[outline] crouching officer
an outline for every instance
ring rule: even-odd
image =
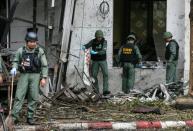
[[[179,46],[177,42],[175,41],[177,40],[172,39],[173,36],[171,32],[165,32],[163,36],[164,39],[166,44],[165,58],[167,62],[166,73],[166,83],[169,83],[176,82],[176,70],[178,62],[179,50]]]
[[[39,86],[44,87],[46,84],[46,80],[48,73],[48,67],[46,57],[44,52],[43,49],[38,46],[37,43],[38,40],[37,35],[35,32],[28,32],[25,37],[26,45],[18,49],[16,53],[15,57],[13,61],[13,66],[11,72],[11,74],[15,76],[17,72],[17,70],[21,72],[20,77],[17,84],[17,88],[14,103],[12,114],[14,122],[15,123],[17,123],[19,118],[19,113],[22,108],[22,107],[26,94],[28,94],[27,98],[28,100],[27,124],[33,125],[34,123],[33,117],[36,109],[38,99],[39,91]]]
[[[94,84],[96,88],[98,91],[99,92],[98,80],[97,77],[99,70],[99,68],[101,68],[103,76],[103,95],[111,94],[110,93],[108,85],[108,71],[106,58],[107,42],[104,38],[103,32],[101,30],[97,30],[95,33],[95,39],[93,39],[87,44],[83,46],[83,49],[87,49],[91,47],[92,48],[91,52],[91,56],[92,64],[91,63],[92,69],[92,75],[95,80],[95,82]]]
[[[135,44],[136,39],[135,35],[129,35],[127,38],[126,44],[125,44],[120,48],[119,53],[119,59],[120,61],[123,66],[123,70],[122,83],[122,91],[127,94],[128,93],[129,93],[131,89],[133,89],[134,84],[135,80],[135,65],[141,61],[142,59],[142,57],[138,47]]]

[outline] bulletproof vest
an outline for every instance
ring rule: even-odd
[[[38,57],[39,51],[39,47],[36,48],[34,52],[35,53],[30,53],[26,52],[26,47],[23,47],[22,54],[22,58],[20,66],[20,72],[25,73],[40,73],[41,64],[39,63],[41,63],[39,58]]]
[[[93,50],[97,52],[102,51],[103,50],[104,42],[105,42],[104,38],[100,41],[102,42],[97,42],[97,40],[95,39],[93,40],[92,49]],[[97,61],[106,60],[106,51],[105,54],[99,55],[101,54],[93,54],[95,55],[91,54],[91,58],[92,60]]]
[[[124,62],[133,63],[131,64],[136,64],[137,62],[137,57],[136,59],[134,44],[125,44],[122,48],[121,54],[120,57],[120,61],[124,63]]]
[[[166,47],[165,56],[166,61],[167,59],[168,61],[171,55],[170,48],[171,44],[170,43],[172,42],[176,44],[176,56],[174,58],[175,61],[178,60],[179,54],[179,47],[178,43],[174,40],[173,41],[172,39]]]

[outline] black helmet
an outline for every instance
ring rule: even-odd
[[[25,41],[38,41],[37,33],[33,32],[28,32],[25,37]]]

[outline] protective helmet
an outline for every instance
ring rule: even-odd
[[[128,35],[127,40],[130,39],[136,40],[136,39],[135,35],[131,34],[132,35]]]
[[[95,33],[95,37],[102,37],[103,39],[104,36],[102,31],[101,30],[97,30]]]
[[[25,41],[38,41],[37,33],[33,32],[27,32],[26,36],[25,37]]]
[[[170,32],[164,32],[163,37],[165,39],[167,39],[173,37],[172,33]]]

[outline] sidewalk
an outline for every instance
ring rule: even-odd
[[[67,123],[58,124],[60,123],[51,123],[46,126],[39,125],[37,126],[27,126],[25,125],[21,126],[17,126],[15,127],[16,131],[35,131],[40,130],[42,131],[47,129],[52,130],[52,129],[59,130],[73,129],[74,130],[80,130],[99,129],[108,129],[119,130],[123,130],[148,129],[163,129],[179,127],[185,127],[189,128],[193,127],[193,122],[192,120],[189,120],[185,121],[145,121],[127,122],[93,122]]]

